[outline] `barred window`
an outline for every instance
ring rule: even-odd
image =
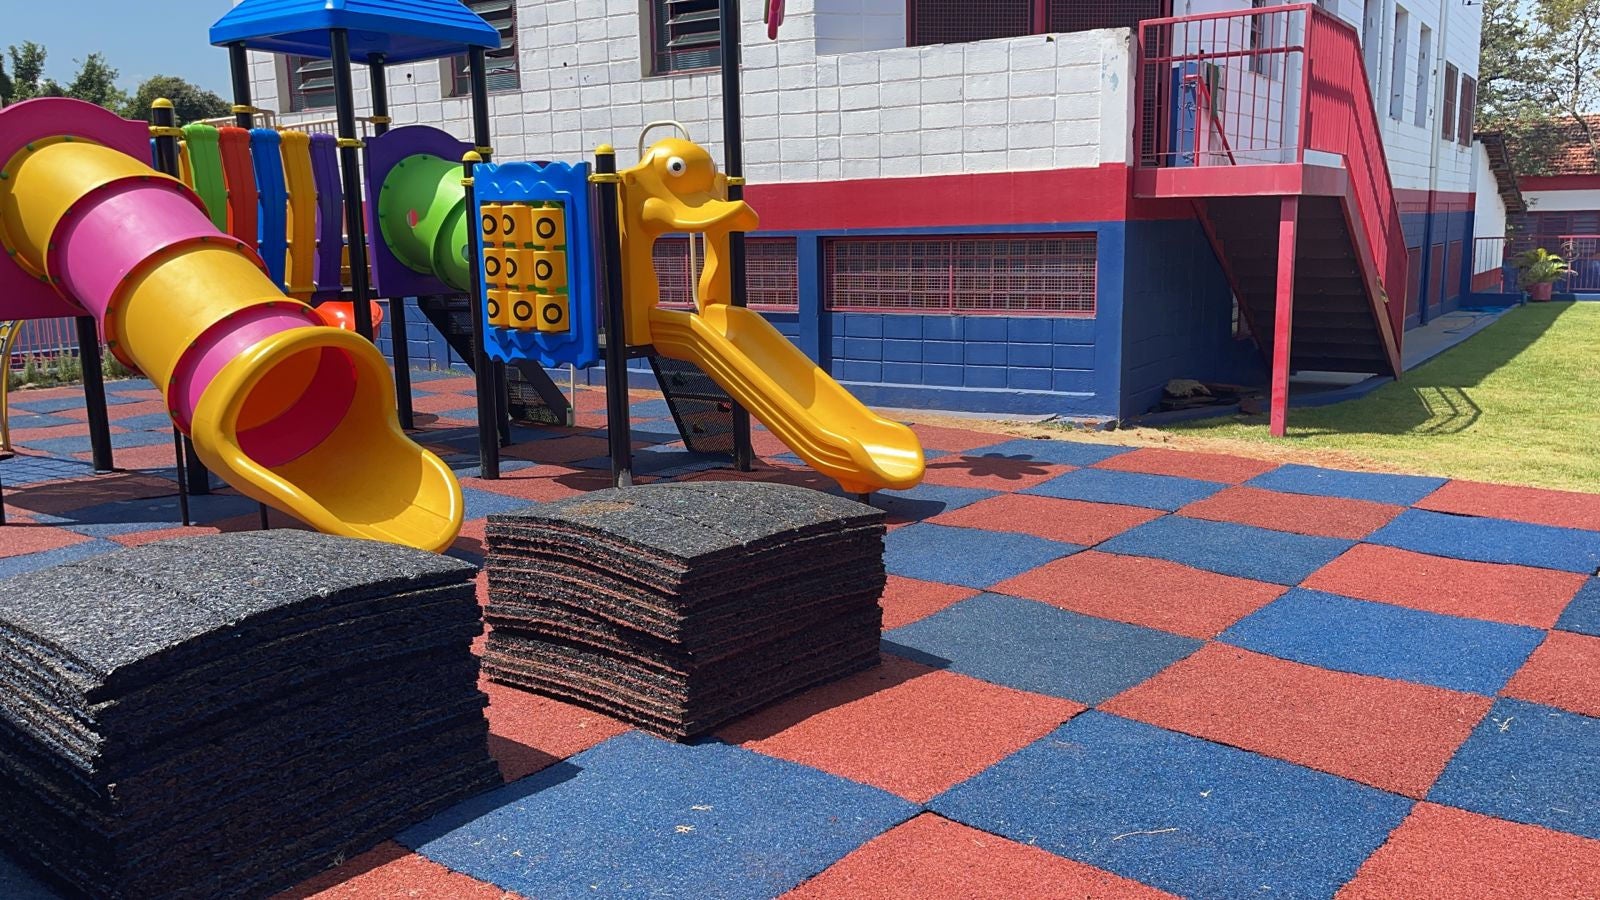
[[[331,60],[302,56],[287,56],[286,63],[289,86],[289,103],[287,113],[335,107],[335,102],[333,74]]]
[[[720,27],[720,0],[650,0],[651,74],[662,75],[701,69],[716,68],[721,65]]]
[[[465,5],[499,31],[500,47],[485,51],[485,76],[487,89],[492,92],[518,89],[520,85],[517,45],[516,0],[465,0]],[[469,55],[459,55],[450,60],[451,82],[451,96],[467,96],[471,93]]]
[[[1457,90],[1458,68],[1453,64],[1447,62],[1445,70],[1443,107],[1441,117],[1441,136],[1447,143],[1454,140],[1458,124],[1457,117]]]
[[[836,239],[826,245],[826,296],[828,309],[878,312],[1094,316],[1096,309],[1096,236],[1092,234],[1063,235],[890,239]]]
[[[746,256],[746,296],[749,307],[770,311],[793,311],[798,309],[798,277],[797,244],[793,237],[751,237],[745,238]],[[691,273],[688,240],[675,237],[657,239],[653,249],[653,259],[660,286],[661,306],[690,309],[693,305],[693,288],[703,266],[703,246],[697,248],[694,268]]]
[[[1476,91],[1476,80],[1470,76],[1462,75],[1459,98],[1459,124],[1457,138],[1459,143],[1465,146],[1471,146],[1475,113]]]

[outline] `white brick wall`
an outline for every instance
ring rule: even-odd
[[[887,0],[792,0],[779,42],[767,41],[759,3],[745,2],[743,89],[746,175],[756,181],[809,181],[1093,166],[1129,160],[1132,68],[1128,30],[1033,36],[968,44],[905,48],[904,3]],[[647,121],[677,118],[721,159],[720,81],[715,73],[645,76],[645,37],[638,0],[605,0],[605,16],[592,15],[601,0],[521,0],[518,13],[522,92],[494,95],[494,147],[501,158],[580,158],[602,142],[616,145],[623,166],[633,161],[641,127]],[[389,71],[391,111],[395,124],[430,123],[470,140],[468,101],[444,95],[441,62],[396,66]],[[281,110],[282,66],[263,56],[252,62],[257,106]],[[369,101],[364,69],[356,71],[357,102],[364,110]]]

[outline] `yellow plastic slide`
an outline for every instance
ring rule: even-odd
[[[47,285],[101,320],[107,344],[121,361],[142,371],[162,390],[175,424],[189,435],[204,463],[242,493],[297,517],[321,531],[441,551],[453,542],[463,518],[463,496],[453,473],[441,459],[408,439],[398,426],[391,371],[376,346],[355,334],[326,326],[311,307],[285,296],[266,274],[258,256],[214,226],[197,197],[177,180],[155,172],[136,157],[149,151],[146,127],[78,100],[33,100],[0,111],[0,237],[9,253],[0,259],[0,309]]]

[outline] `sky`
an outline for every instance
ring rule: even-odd
[[[46,74],[64,84],[71,80],[82,58],[95,51],[103,53],[110,65],[120,70],[119,86],[131,92],[144,78],[159,74],[180,76],[229,99],[230,83],[226,50],[210,46],[207,37],[210,26],[233,6],[230,0],[0,0],[0,48],[30,40],[45,46],[48,51]]]

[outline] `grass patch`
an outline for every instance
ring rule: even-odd
[[[1265,416],[1219,418],[1139,431],[1170,446],[1197,446],[1251,455],[1292,456],[1306,453],[1326,455],[1329,460],[1364,462],[1383,469],[1509,483],[1600,492],[1600,303],[1537,303],[1510,311],[1484,331],[1365,397],[1326,407],[1290,409],[1288,438],[1278,442],[1268,435]]]

